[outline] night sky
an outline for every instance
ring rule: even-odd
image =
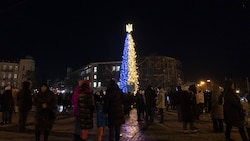
[[[231,76],[244,77],[250,76],[250,57],[249,53],[250,41],[250,13],[249,0],[177,0],[171,1],[167,0],[151,1],[120,0],[116,2],[98,1],[57,1],[47,0],[43,1],[21,0],[10,0],[6,2],[0,2],[0,40],[1,52],[0,59],[14,59],[23,58],[27,55],[33,56],[36,63],[37,74],[39,79],[47,79],[64,78],[66,75],[66,68],[71,67],[77,69],[91,62],[108,61],[120,61],[121,59],[126,33],[125,30],[125,24],[132,23],[134,30],[132,33],[136,46],[137,56],[158,55],[173,57],[181,61],[183,66],[185,80],[194,80],[210,78],[222,78]]]

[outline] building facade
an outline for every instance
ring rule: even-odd
[[[139,77],[140,87],[141,89],[145,89],[149,85],[156,87],[162,87],[166,89],[166,90],[170,90],[174,88],[175,86],[180,85],[184,82],[182,63],[178,60],[174,58],[165,56],[147,56],[145,57],[139,57],[138,60]]]
[[[27,57],[18,61],[9,61],[11,60],[5,61],[1,61],[0,64],[0,87],[2,88],[7,85],[9,85],[13,87],[18,89],[21,88],[22,85],[21,85],[23,81],[28,80],[34,80],[35,76],[35,62],[32,57],[28,56]]]
[[[139,85],[139,89],[145,89],[147,85],[151,85],[155,87],[163,87],[166,89],[170,89],[178,85],[182,84],[183,80],[183,76],[182,63],[174,58],[163,56],[148,56],[146,57],[142,57],[138,58]],[[114,61],[112,62],[99,62],[91,63],[75,71],[70,73],[72,75],[68,75],[67,78],[71,82],[76,82],[80,79],[89,80],[91,85],[91,87],[94,91],[97,90],[105,90],[111,78],[114,78],[117,82],[119,86],[119,82],[121,61]],[[77,83],[73,84],[77,86]]]

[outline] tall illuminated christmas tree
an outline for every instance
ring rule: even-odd
[[[135,44],[131,33],[133,29],[132,26],[132,24],[127,24],[126,27],[126,32],[127,32],[125,40],[123,54],[122,58],[122,62],[120,72],[120,87],[124,93],[130,92],[135,94],[137,91],[139,87],[138,76],[138,72],[136,58],[137,56],[135,50]]]

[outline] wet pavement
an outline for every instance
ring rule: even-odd
[[[224,133],[214,133],[212,130],[212,122],[209,114],[205,114],[201,115],[200,119],[195,122],[195,126],[200,130],[196,133],[184,134],[182,128],[182,122],[177,121],[177,115],[175,110],[169,111],[164,111],[164,123],[159,123],[159,116],[156,116],[155,122],[148,125],[143,121],[137,123],[137,117],[136,110],[132,109],[129,116],[126,116],[126,123],[122,125],[121,132],[122,136],[120,141],[224,141]],[[34,111],[31,111],[29,114],[27,126],[27,131],[23,133],[17,132],[17,121],[18,113],[13,113],[13,120],[12,124],[0,125],[0,141],[35,141],[34,130],[34,121],[33,117],[34,115]],[[58,116],[55,122],[51,133],[49,137],[49,141],[73,141],[73,133],[74,125],[73,121],[74,119],[69,112],[61,112]],[[89,141],[97,141],[97,129],[96,127],[89,131]],[[232,131],[231,137],[236,141],[241,141],[238,129],[234,127]],[[106,127],[104,133],[103,141],[108,141],[108,127]],[[0,113],[0,117],[3,115]]]

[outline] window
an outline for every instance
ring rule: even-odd
[[[22,70],[25,70],[25,66],[24,65]]]
[[[97,82],[93,82],[93,87],[97,87]]]
[[[97,66],[94,67],[94,72],[97,72]]]
[[[10,72],[8,75],[8,79],[11,79],[12,78],[12,74]]]
[[[120,66],[118,66],[120,65],[116,66],[116,70],[117,72],[120,71]]]
[[[112,66],[112,71],[116,71],[116,66]]]
[[[12,78],[17,79],[17,74],[14,74],[14,77]]]
[[[1,86],[4,87],[5,85],[4,81],[3,83],[2,81]]]
[[[9,66],[9,70],[12,70],[13,68],[13,66]]]
[[[101,82],[98,82],[98,87],[101,87]]]
[[[18,66],[15,66],[15,70],[18,70]]]
[[[3,80],[4,79],[6,78],[6,74],[4,72],[2,75]]]
[[[95,81],[97,79],[97,75],[95,73],[94,77]]]
[[[7,66],[5,65],[3,65],[3,70],[6,70]]]

